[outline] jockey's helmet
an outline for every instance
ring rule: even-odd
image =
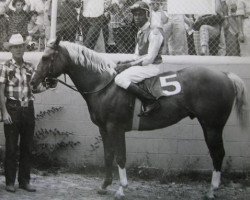
[[[138,1],[136,2],[131,6],[130,5],[130,9],[132,13],[138,10],[143,10],[147,12],[149,12],[149,6],[147,5],[148,4],[142,1]]]

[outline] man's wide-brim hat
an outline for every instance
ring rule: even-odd
[[[21,34],[14,34],[10,37],[9,42],[4,42],[3,45],[5,49],[9,50],[10,48],[10,47],[14,46],[27,44],[27,41],[24,41],[24,40]]]
[[[130,9],[132,13],[138,10],[144,10],[149,12],[149,6],[147,5],[148,4],[142,1],[139,1],[135,2],[131,7],[130,5]]]

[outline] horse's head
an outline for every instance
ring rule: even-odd
[[[60,39],[58,37],[56,40],[49,42],[43,53],[42,57],[39,62],[33,75],[30,83],[32,88],[36,88],[41,82],[45,81],[46,78],[55,78],[61,75],[61,74],[65,72],[65,68],[67,60],[63,51],[62,47],[59,46]]]

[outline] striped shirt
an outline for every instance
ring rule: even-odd
[[[0,83],[5,84],[5,97],[14,100],[25,101],[34,100],[34,97],[31,91],[29,84],[32,75],[34,71],[33,65],[31,63],[25,62],[24,62],[22,66],[18,66],[15,61],[15,60],[11,59],[2,64],[0,64]]]

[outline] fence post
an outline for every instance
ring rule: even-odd
[[[56,32],[57,16],[57,10],[58,0],[52,0],[52,4],[51,15],[51,25],[50,36],[50,40],[53,39],[57,38],[56,37]]]

